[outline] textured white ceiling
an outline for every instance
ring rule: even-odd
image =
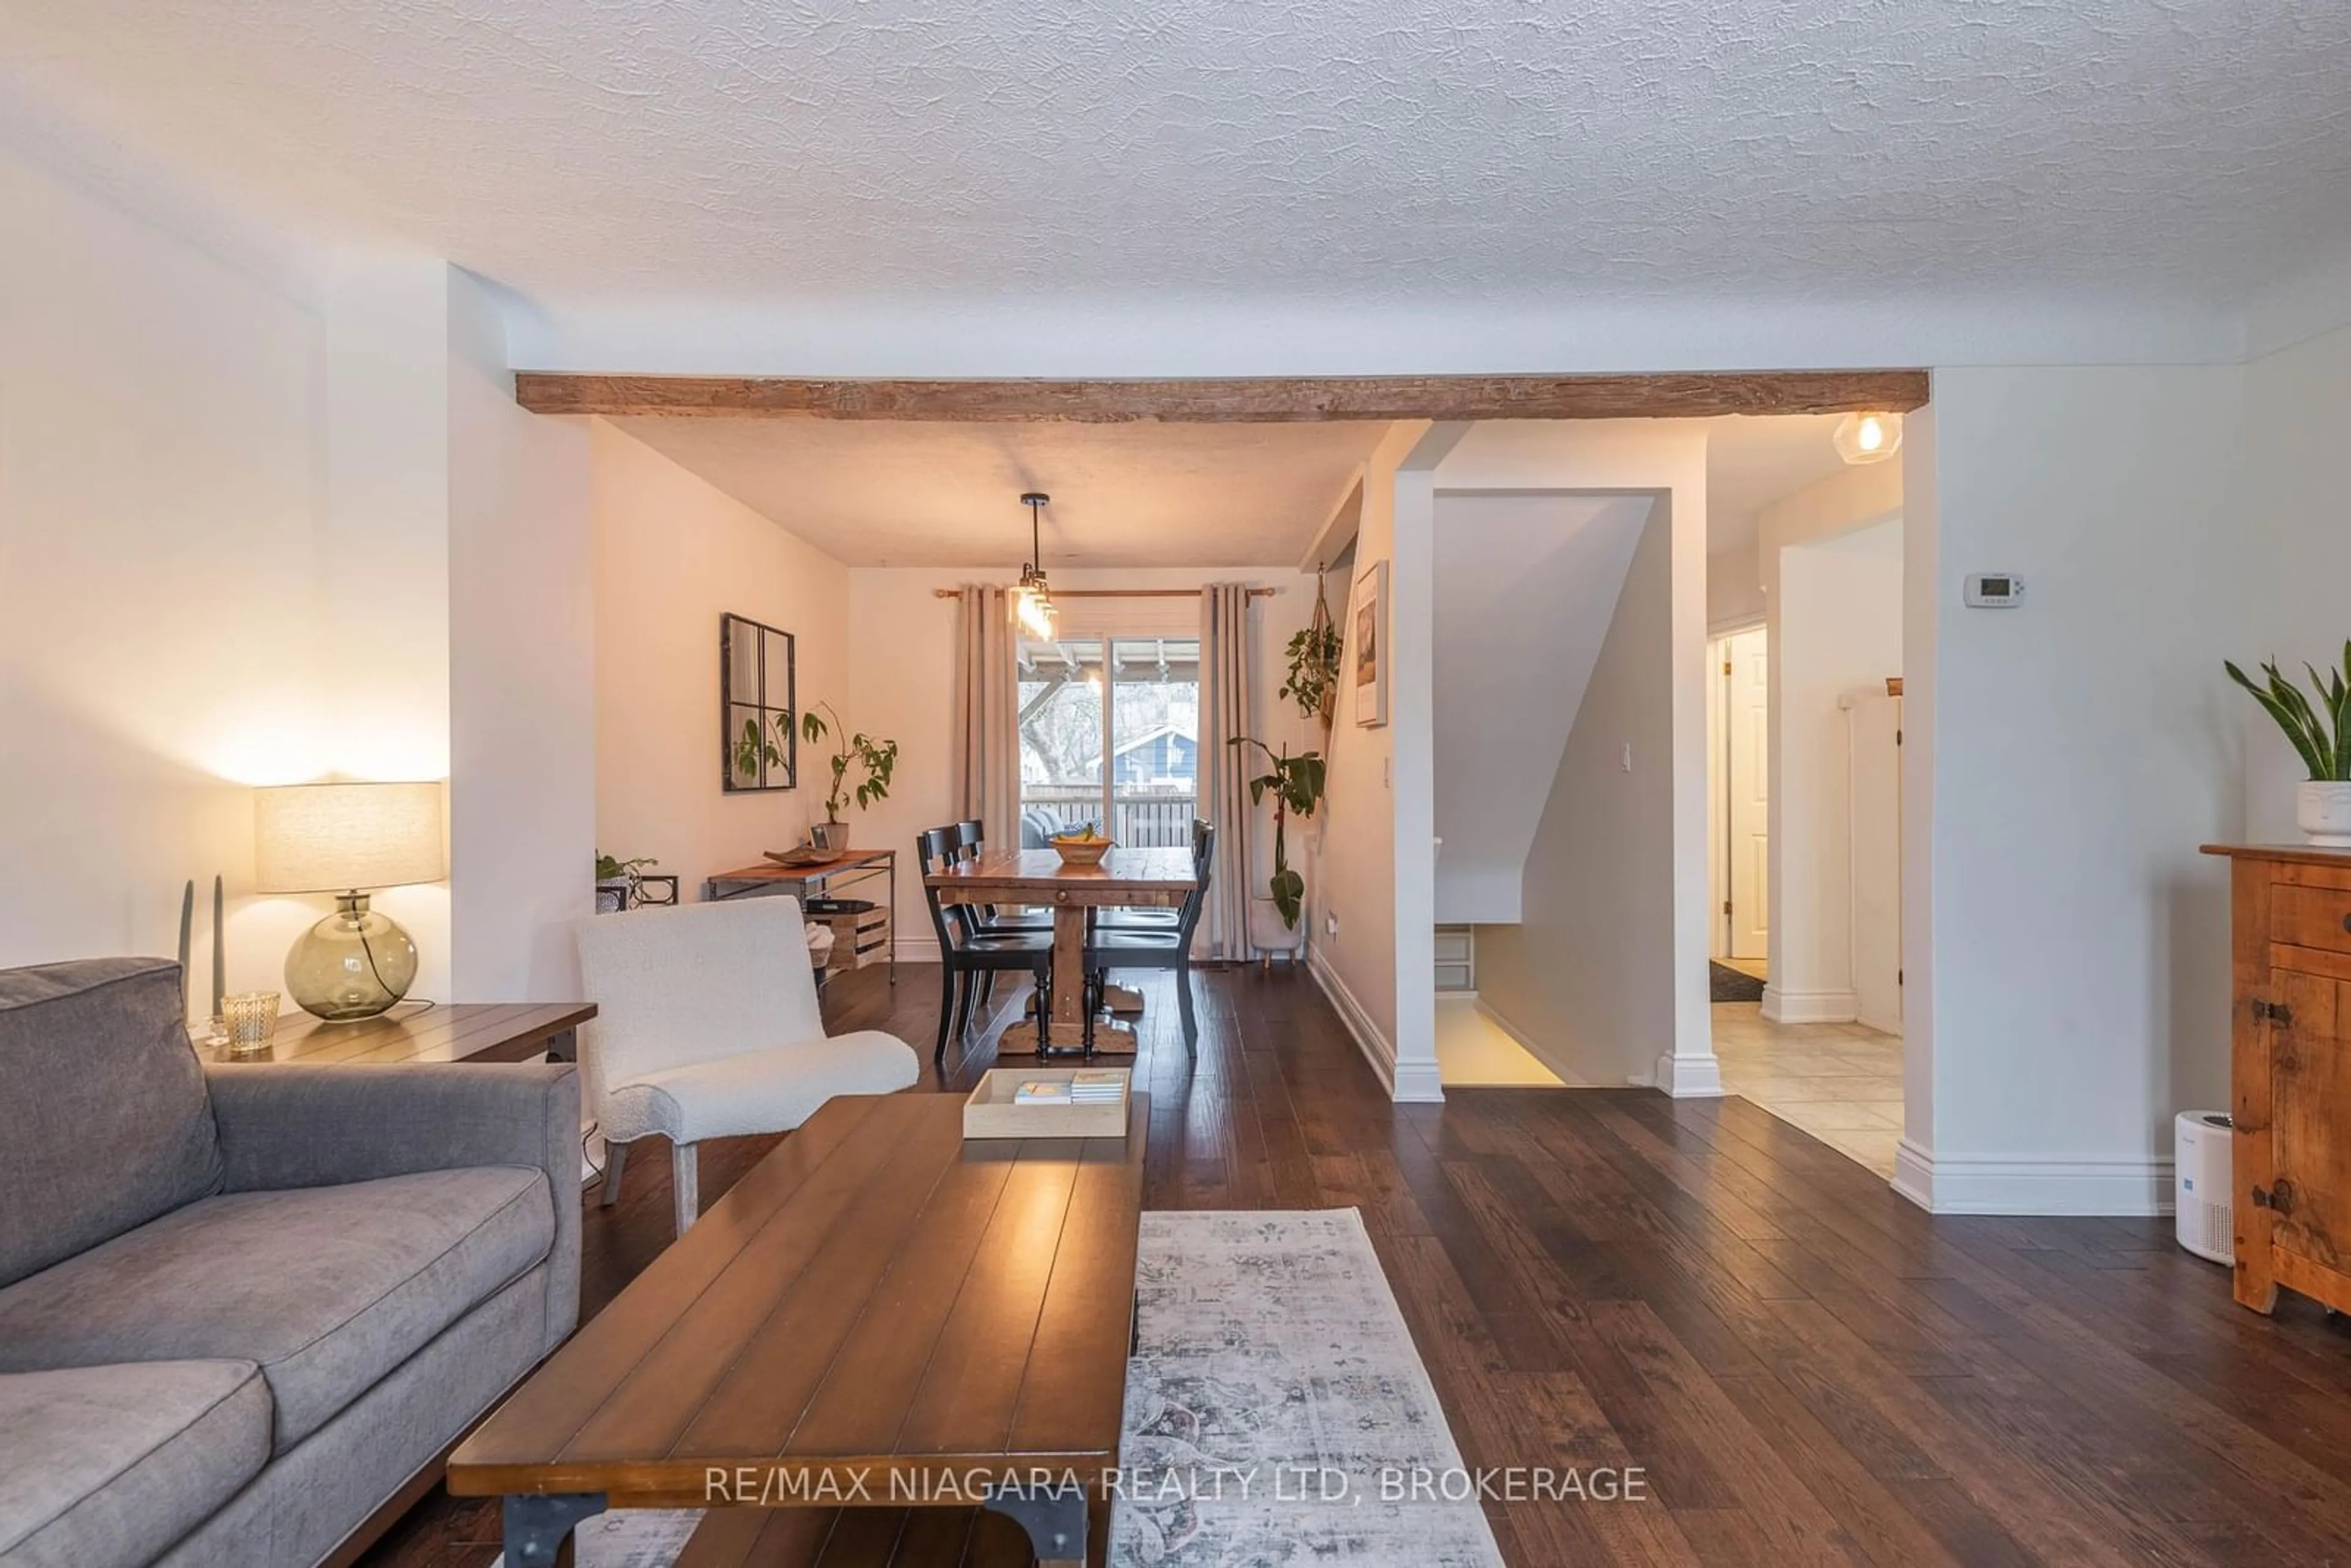
[[[838,559],[857,566],[1015,566],[1029,553],[1029,513],[1017,497],[1029,489],[1050,494],[1041,529],[1046,566],[1122,567],[1216,565],[1293,567],[1387,427],[1376,423],[1271,424],[1073,424],[625,418],[611,423]]]
[[[716,310],[806,300],[1254,295],[1350,299],[1835,298],[2082,291],[2196,298],[2304,271],[2351,241],[2351,5],[2207,0],[1155,0],[940,5],[901,0],[7,0],[0,5],[0,79],[95,128],[335,237],[404,243],[451,257],[549,310],[690,298]]]

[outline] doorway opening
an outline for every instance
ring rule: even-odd
[[[1716,1000],[1761,1000],[1762,985],[1769,979],[1770,894],[1769,633],[1757,624],[1714,638],[1709,647],[1710,700],[1709,831],[1713,910],[1711,958],[1724,973],[1714,976]]]

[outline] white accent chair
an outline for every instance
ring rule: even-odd
[[[698,1215],[698,1143],[707,1138],[784,1132],[795,1128],[837,1094],[883,1094],[912,1086],[921,1071],[915,1051],[893,1035],[866,1030],[828,1038],[820,1017],[805,924],[796,898],[768,896],[599,915],[574,926],[586,996],[600,1010],[579,1032],[590,1108],[608,1145],[601,1203],[616,1201],[630,1144],[646,1135],[665,1135],[673,1145],[677,1233],[684,1234]]]

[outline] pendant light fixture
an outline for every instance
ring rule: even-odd
[[[1893,455],[1902,444],[1902,416],[1898,413],[1876,412],[1848,413],[1834,428],[1832,438],[1834,448],[1847,464],[1859,465],[1880,462]]]
[[[1028,492],[1019,500],[1031,510],[1032,553],[1010,598],[1012,617],[1022,631],[1038,641],[1053,640],[1056,612],[1050,598],[1047,577],[1041,567],[1040,523],[1042,507],[1050,502],[1050,496],[1041,492]]]

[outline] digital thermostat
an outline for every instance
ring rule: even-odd
[[[1965,580],[1965,602],[1970,607],[1991,608],[2009,608],[2018,606],[2024,597],[2026,585],[2022,578],[2011,573],[1971,574]]]

